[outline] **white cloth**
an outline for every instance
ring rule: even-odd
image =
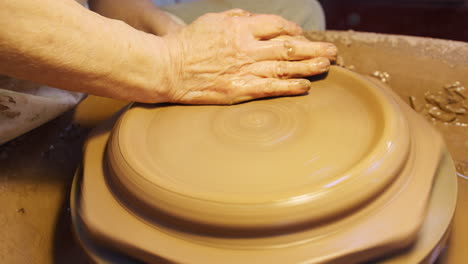
[[[85,95],[80,93],[61,90],[16,79],[4,76],[0,76],[0,145],[39,126],[48,121],[53,119],[73,107],[83,99]]]

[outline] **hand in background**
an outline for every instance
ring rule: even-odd
[[[252,14],[244,10],[234,9],[222,13],[206,14],[178,32],[168,34],[163,38],[169,51],[170,81],[166,92],[170,102],[196,104],[231,104],[258,98],[285,95],[296,95],[306,93],[310,85],[309,81],[301,78],[325,72],[329,69],[330,61],[336,58],[337,48],[331,43],[312,42],[303,37],[301,27],[276,15],[262,15]]]
[[[89,0],[88,2],[90,9],[106,17],[121,20],[135,28],[155,35],[161,36],[180,30],[184,25],[179,22],[178,20],[173,18],[165,12],[161,10],[150,0]]]

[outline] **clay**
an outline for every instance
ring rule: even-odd
[[[428,118],[433,124],[436,127],[450,138],[449,143],[451,148],[457,148],[455,155],[455,162],[457,170],[461,176],[466,177],[468,170],[468,133],[466,129],[468,126],[468,109],[464,86],[458,81],[445,85],[439,91],[427,91],[424,96],[426,103],[424,107],[416,107],[416,99],[414,96],[410,96],[410,105],[417,111]]]
[[[366,75],[376,70],[385,71],[392,76],[391,86],[394,91],[417,111],[427,118],[442,134],[455,161],[459,168],[463,167],[468,161],[468,149],[465,144],[468,140],[468,115],[464,109],[468,109],[466,99],[467,95],[464,86],[468,81],[466,73],[468,69],[468,45],[463,42],[416,37],[377,34],[373,33],[329,31],[325,32],[307,32],[306,35],[309,39],[317,41],[330,41],[337,45],[343,60],[356,66],[355,71]],[[435,101],[427,103],[426,94],[441,95],[447,99],[451,98],[458,101],[452,105],[445,103],[439,106]],[[362,59],[362,54],[372,57],[372,61]],[[354,44],[350,46],[344,45],[345,40],[351,40]],[[437,71],[428,70],[437,68]],[[460,170],[458,172],[464,175]]]
[[[185,263],[274,263],[353,263],[384,255],[406,247],[415,241],[417,232],[423,223],[434,175],[442,153],[442,142],[438,134],[388,91],[351,72],[333,66],[326,79],[315,82],[308,96],[257,101],[235,106],[179,106],[169,105],[151,106],[135,105],[122,115],[110,134],[110,128],[115,121],[111,121],[93,134],[85,149],[83,180],[76,219],[93,240],[147,262],[157,259]],[[421,244],[421,248],[403,257],[402,263],[426,257],[440,240],[447,227],[454,209],[453,199],[443,208],[451,208],[435,236]],[[430,137],[431,145],[425,143]]]
[[[370,75],[377,78],[381,81],[381,82],[386,83],[390,81],[390,76],[387,72],[375,71]]]
[[[335,68],[325,84],[317,83],[309,96],[256,101],[232,107],[216,106],[167,106],[156,108],[136,105],[125,114],[118,124],[109,147],[109,166],[113,179],[124,184],[122,192],[156,210],[169,210],[170,214],[196,222],[235,228],[278,228],[288,223],[318,222],[338,215],[367,201],[383,190],[394,178],[403,161],[408,154],[408,128],[398,108],[389,103],[386,96],[347,72]],[[242,213],[255,205],[255,217]],[[163,186],[172,193],[154,190],[152,186]],[[373,163],[381,164],[369,173],[365,173]],[[177,204],[166,204],[175,199]],[[331,205],[330,200],[341,200]],[[211,216],[211,211],[217,211],[216,216]],[[376,174],[380,180],[375,182]]]
[[[425,116],[440,130],[450,138],[449,145],[466,146],[464,147],[459,147],[457,151],[457,159],[455,160],[455,164],[458,171],[459,175],[465,178],[468,161],[468,151],[466,147],[468,143],[468,132],[459,130],[455,127],[468,127],[467,103],[465,94],[465,89],[461,82],[457,81],[443,86],[443,90],[433,91],[427,91],[424,95],[425,105],[418,105],[417,100],[415,96],[408,96],[408,102],[412,109]],[[372,76],[377,77],[382,77],[377,70]],[[383,82],[386,82],[386,80],[379,79]],[[463,157],[459,161],[458,157]],[[461,141],[459,140],[461,135]]]

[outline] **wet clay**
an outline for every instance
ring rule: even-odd
[[[333,66],[327,78],[314,82],[310,94],[305,96],[256,101],[230,107],[210,106],[134,106],[123,114],[110,133],[113,121],[102,127],[88,141],[85,151],[82,188],[76,207],[75,226],[87,231],[87,236],[110,248],[144,261],[164,260],[184,263],[352,263],[371,259],[407,247],[419,237],[417,250],[402,255],[399,264],[426,258],[445,233],[454,211],[454,182],[448,185],[452,195],[443,207],[446,211],[444,219],[431,228],[432,238],[417,232],[425,224],[425,213],[430,199],[433,180],[444,152],[441,138],[432,128],[390,92],[356,74]],[[450,159],[444,158],[441,162],[451,171]]]
[[[443,92],[445,86],[458,82],[465,87],[468,82],[468,44],[463,42],[426,38],[347,31],[328,31],[326,32],[308,32],[307,36],[312,40],[321,41],[330,41],[337,45],[341,56],[347,65],[353,65],[355,71],[365,75],[371,74],[376,70],[388,72],[391,76],[390,87],[408,104],[412,98],[417,102],[417,106],[424,106],[426,92]],[[426,116],[430,121],[442,134],[447,145],[449,151],[456,164],[458,176],[459,194],[457,208],[448,247],[443,249],[443,254],[437,263],[452,264],[464,263],[468,257],[466,248],[468,233],[468,183],[467,179],[468,151],[468,127],[449,125],[439,121],[433,122],[431,117]]]
[[[367,201],[378,193],[394,179],[395,173],[407,157],[409,140],[407,124],[401,117],[401,112],[387,100],[384,94],[368,85],[360,79],[349,76],[344,71],[328,77],[326,83],[317,82],[308,96],[256,101],[231,107],[217,106],[167,106],[159,107],[135,106],[127,112],[119,122],[109,148],[109,166],[113,179],[123,184],[123,192],[152,208],[198,222],[235,228],[241,226],[252,228],[277,228],[288,223],[323,220],[334,216]],[[244,214],[251,206],[256,208],[250,214]],[[370,172],[371,164],[380,164]],[[166,204],[175,198],[176,204]],[[160,192],[152,186],[163,187]],[[211,216],[211,211],[217,211],[216,215]],[[331,199],[341,203],[330,203]]]
[[[461,177],[466,177],[468,173],[468,93],[461,82],[457,81],[446,85],[438,91],[427,91],[424,95],[424,101],[419,103],[415,96],[410,96],[410,106],[424,116],[436,127],[444,134],[449,135],[450,139],[451,145],[455,145],[453,153],[456,158],[456,168]]]
[[[467,92],[465,87],[468,82],[467,74],[468,68],[468,45],[463,42],[425,38],[377,34],[373,33],[329,31],[325,32],[307,32],[306,35],[310,40],[334,42],[340,51],[340,66],[349,67],[362,74],[374,76],[379,79],[388,83],[401,98],[424,116],[442,133],[456,164],[458,173],[466,177],[468,170],[468,123]],[[362,60],[362,54],[372,57],[372,60]],[[384,77],[383,72],[391,76],[391,80]]]

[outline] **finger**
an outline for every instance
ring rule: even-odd
[[[232,104],[232,100],[229,95],[230,94],[225,92],[214,89],[213,90],[197,91],[190,91],[185,94],[181,97],[176,100],[172,100],[171,102],[176,103],[188,104],[201,105],[225,105]]]
[[[254,78],[244,83],[240,82],[233,84],[233,89],[237,91],[236,96],[230,100],[232,104],[242,102],[259,98],[280,96],[297,95],[307,93],[310,88],[310,81],[303,79],[292,79],[284,80],[272,78]]]
[[[279,78],[283,79],[288,78],[293,78],[310,76],[318,74],[325,72],[329,69],[330,63],[329,59],[322,57],[312,59],[299,61],[263,61],[254,63],[249,65],[244,69],[243,69],[246,73],[255,75],[260,77],[273,78]]]
[[[247,51],[252,58],[258,61],[271,60],[302,60],[320,57],[325,57],[333,61],[336,60],[337,52],[336,46],[330,43],[322,42],[316,42],[293,39],[287,39],[285,40],[279,40],[259,41],[255,42],[249,46],[249,50]]]
[[[302,34],[302,30],[300,26],[293,22],[287,20],[279,16],[274,15],[270,15],[260,14],[261,15],[256,15],[250,18],[250,28],[252,33],[256,38],[261,39],[270,39],[282,35],[288,35],[293,36]]]

